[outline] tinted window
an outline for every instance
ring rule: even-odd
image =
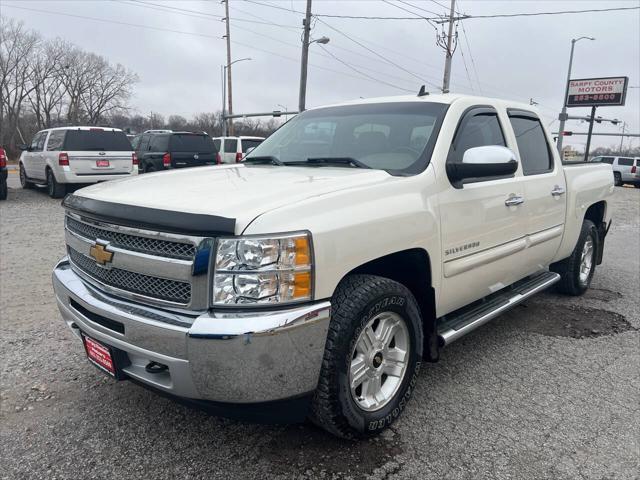
[[[632,158],[619,158],[618,160],[618,164],[622,166],[633,166],[634,159]]]
[[[138,150],[138,147],[140,143],[141,139],[141,135],[137,135],[131,139],[131,143],[132,147],[134,150]]]
[[[244,139],[243,138],[241,142],[242,148],[242,153],[246,153],[249,148],[254,148],[261,144],[263,140]]]
[[[506,146],[504,138],[497,116],[496,112],[484,112],[475,114],[471,112],[464,117],[456,134],[449,156],[448,161],[456,163],[461,163],[465,151],[471,148],[482,146],[493,145]]]
[[[61,150],[63,145],[66,131],[64,130],[57,130],[51,132],[49,136],[46,149],[49,151],[57,151]]]
[[[139,143],[138,150],[142,152],[144,152],[148,151],[150,142],[151,135],[147,134],[143,134],[141,138]]]
[[[44,141],[47,132],[38,132],[34,137],[30,145],[30,151],[42,151],[42,148]]]
[[[553,168],[553,158],[548,145],[544,131],[540,122],[537,118],[525,116],[510,115],[510,119],[516,138],[524,175],[538,174],[551,171]]]
[[[205,135],[183,134],[175,134],[171,136],[170,145],[170,150],[173,151],[196,152],[212,152],[216,151],[213,142],[209,136]]]
[[[236,153],[237,151],[237,139],[231,139],[227,138],[224,142],[224,152],[229,153]]]
[[[300,164],[312,160],[322,160],[331,165],[330,160],[334,158],[342,160],[352,158],[371,168],[406,174],[418,173],[425,168],[430,159],[428,149],[434,146],[437,128],[447,110],[447,105],[428,102],[392,103],[366,104],[324,108],[306,111],[289,121],[263,142],[247,156],[247,162],[256,157],[273,156],[283,162]],[[426,136],[416,143],[415,131],[422,131]],[[342,162],[335,165],[346,165]]]
[[[601,162],[604,163],[613,164],[614,160],[614,157],[601,157]]]
[[[169,135],[152,135],[150,142],[149,151],[158,152],[163,152],[168,151],[169,139]]]
[[[125,133],[121,131],[107,131],[99,129],[94,129],[90,130],[68,130],[64,142],[64,149],[72,151],[132,151],[131,144]]]
[[[214,140],[213,141],[215,150],[218,152],[220,151],[221,140],[220,139],[216,139]]]

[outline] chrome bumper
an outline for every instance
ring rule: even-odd
[[[330,302],[324,302],[285,310],[230,312],[210,311],[199,315],[179,314],[145,306],[106,295],[85,282],[72,270],[66,257],[55,266],[52,277],[57,303],[63,318],[74,333],[80,338],[80,332],[125,352],[132,363],[122,369],[126,375],[155,388],[181,397],[231,403],[256,403],[285,399],[314,391],[318,380],[330,317]],[[161,373],[149,373],[144,367],[153,361],[169,367]],[[119,322],[122,333],[113,328],[113,321]]]

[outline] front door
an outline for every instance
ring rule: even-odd
[[[526,217],[521,205],[516,200],[524,195],[521,173],[519,169],[515,175],[504,178],[477,179],[463,184],[460,189],[451,185],[439,195],[441,221],[443,276],[438,302],[438,317],[443,315],[505,287],[523,276],[517,257],[526,248],[525,231]],[[507,146],[503,129],[495,109],[491,107],[470,108],[463,116],[455,133],[447,162],[461,162],[465,151],[470,148],[487,145]]]

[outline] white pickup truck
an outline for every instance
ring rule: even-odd
[[[376,434],[398,419],[413,391],[422,361],[437,362],[440,349],[532,295],[552,285],[565,294],[580,295],[587,289],[601,259],[611,213],[607,199],[614,191],[610,164],[562,165],[548,132],[533,107],[499,100],[449,94],[441,96],[394,97],[361,101],[309,110],[292,119],[249,154],[244,163],[165,172],[90,186],[64,198],[67,256],[54,268],[53,282],[59,308],[68,326],[82,339],[89,360],[105,372],[208,407],[226,415],[271,421],[310,419],[338,436],[354,438]]]

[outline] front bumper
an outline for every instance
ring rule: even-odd
[[[211,311],[193,315],[175,313],[122,300],[105,294],[88,284],[72,271],[68,261],[65,257],[56,266],[53,272],[53,284],[58,306],[66,323],[79,338],[81,332],[125,352],[132,363],[122,369],[126,375],[155,389],[184,398],[239,404],[270,402],[302,396],[316,390],[330,318],[330,302],[324,302],[282,310],[229,312]],[[166,365],[167,369],[159,373],[149,373],[145,368],[151,361]]]

